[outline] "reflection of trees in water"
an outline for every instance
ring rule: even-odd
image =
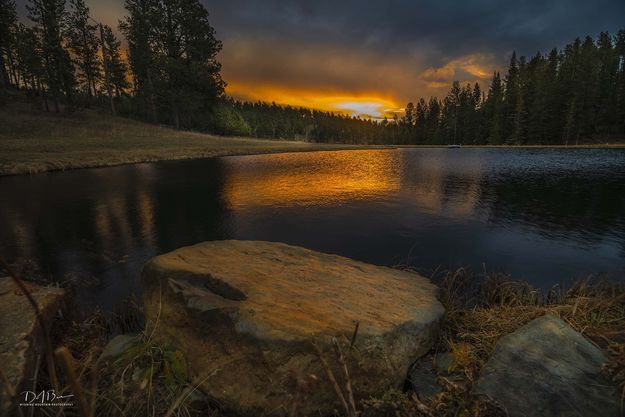
[[[209,161],[205,160],[189,161],[182,163],[167,163],[167,176],[172,177],[170,181],[159,180],[154,188],[153,194],[157,205],[155,221],[157,233],[156,240],[160,252],[165,252],[183,246],[207,240],[223,239],[228,234],[225,209],[222,197],[224,178],[222,160],[216,159]]]
[[[136,279],[143,262],[155,254],[200,241],[223,238],[224,209],[220,198],[222,183],[222,170],[220,162],[216,161],[187,161],[183,163],[166,163],[166,174],[159,164],[154,164],[47,174],[31,177],[4,178],[0,184],[0,191],[12,197],[0,203],[0,251],[11,261],[34,258],[45,272],[61,281],[67,273],[75,276],[102,277],[115,270],[116,279]],[[112,283],[96,281],[92,285],[101,288]],[[135,259],[127,259],[128,255],[133,255]]]
[[[601,176],[591,173],[580,173],[573,175],[558,173],[557,177],[544,178],[540,175],[511,175],[485,177],[482,182],[482,201],[490,207],[490,221],[498,223],[505,222],[521,222],[536,226],[541,233],[550,236],[575,234],[577,238],[590,242],[596,242],[609,235],[618,237],[621,242],[625,241],[625,182],[616,177]]]
[[[438,214],[454,218],[474,216],[479,204],[481,181],[484,168],[481,155],[477,153],[464,154],[460,159],[455,154],[446,149],[431,149],[424,152],[406,152],[402,153],[403,159],[402,188],[409,202],[416,204],[422,209]]]
[[[425,152],[404,152],[402,187],[408,200],[433,213],[450,217],[468,217],[486,215],[489,222],[515,224],[520,222],[531,226],[546,237],[574,235],[575,239],[596,243],[608,236],[617,236],[625,252],[625,176],[623,172],[597,173],[592,171],[557,169],[539,169],[533,174],[524,169],[531,159],[523,159],[521,154],[500,153],[477,150],[458,151],[438,150],[429,150]],[[537,155],[538,161],[549,163],[542,155]]]

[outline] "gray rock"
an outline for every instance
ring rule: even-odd
[[[552,417],[558,416],[565,417],[615,417],[619,415],[618,403],[614,388],[606,380],[601,372],[602,366],[606,359],[602,351],[560,319],[552,315],[545,315],[534,320],[515,332],[501,338],[497,343],[494,353],[485,366],[476,388],[476,392],[487,395],[506,408],[511,417],[533,416]]]
[[[8,396],[5,384],[7,380],[13,392],[18,393],[30,388],[32,376],[37,357],[43,358],[43,341],[34,310],[24,295],[18,289],[9,277],[0,277],[0,363],[2,367],[2,372],[7,379],[0,378],[0,415],[10,415],[11,406],[15,399]],[[50,326],[60,306],[64,292],[61,288],[43,287],[33,284],[25,283],[38,304],[47,325]]]
[[[437,353],[433,359],[433,364],[436,370],[440,374],[445,375],[449,375],[454,361],[453,354],[450,352],[441,352]]]
[[[438,352],[438,353],[422,357],[413,364],[408,374],[407,383],[407,388],[411,389],[416,393],[418,398],[423,402],[429,401],[437,394],[443,391],[443,387],[438,380],[440,376],[444,377],[449,381],[458,384],[464,384],[464,378],[459,374],[452,372],[451,368],[454,361],[453,355],[449,352]]]
[[[184,248],[155,258],[146,265],[142,273],[144,301],[148,329],[158,323],[155,339],[178,346],[187,356],[192,373],[205,380],[201,388],[229,410],[248,415],[326,415],[342,408],[312,344],[317,343],[341,387],[345,391],[344,374],[333,348],[333,338],[342,342],[356,399],[368,398],[391,387],[400,388],[410,364],[429,350],[437,334],[444,309],[436,297],[438,289],[426,279],[415,274],[367,264],[345,258],[278,243],[247,241],[215,241]],[[360,324],[353,349],[349,349],[356,322]]]
[[[438,374],[431,357],[426,357],[416,362],[412,367],[408,375],[408,382],[411,388],[422,402],[426,402],[442,391],[442,387],[437,381]]]

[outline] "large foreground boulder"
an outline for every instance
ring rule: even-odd
[[[436,336],[444,309],[436,297],[437,288],[426,279],[416,274],[370,265],[345,258],[278,243],[254,241],[214,241],[183,248],[152,259],[143,270],[144,299],[148,328],[156,327],[154,334],[157,340],[175,345],[187,354],[191,371],[202,381],[203,390],[230,411],[246,415],[324,415],[343,408],[327,370],[331,371],[348,402],[349,396],[344,368],[340,363],[335,340],[339,343],[347,365],[356,401],[401,385],[411,362],[428,351]],[[326,363],[326,368],[319,357],[319,350]]]
[[[545,315],[534,320],[517,331],[498,340],[494,353],[485,366],[476,388],[477,392],[487,395],[506,408],[510,417],[528,417],[532,416],[553,417],[557,416],[614,417],[619,416],[619,408],[614,389],[606,380],[601,371],[602,366],[606,359],[602,351],[560,319],[552,315]]]
[[[24,294],[20,291],[11,279],[7,277],[0,277],[0,366],[3,374],[0,378],[0,416],[18,414],[12,414],[16,410],[11,410],[12,404],[17,399],[9,397],[8,392],[19,394],[24,390],[32,389],[32,378],[37,358],[43,359],[44,352],[44,343],[34,310]],[[61,288],[43,287],[29,283],[25,283],[36,301],[47,325],[50,326],[60,306],[64,292]]]

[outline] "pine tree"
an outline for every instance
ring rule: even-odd
[[[478,144],[483,143],[482,118],[481,106],[482,104],[482,93],[480,85],[476,82],[473,87],[470,97],[468,119],[468,141],[464,143]]]
[[[561,135],[563,144],[568,145],[577,128],[577,112],[579,98],[577,88],[579,75],[578,62],[580,58],[581,41],[578,37],[572,44],[567,45],[560,55],[560,64],[558,74],[558,94],[560,98],[561,118]]]
[[[616,48],[614,47],[612,37],[606,32],[602,32],[599,37],[597,44],[598,65],[597,96],[596,102],[594,106],[596,114],[595,119],[599,135],[603,140],[607,140],[618,130],[617,113],[618,90],[617,85],[618,72],[620,63]]]
[[[542,70],[538,75],[537,88],[537,106],[534,110],[538,114],[536,124],[530,138],[534,139],[534,143],[559,144],[561,139],[562,119],[561,109],[563,108],[558,81],[558,69],[560,58],[557,49],[553,48],[547,57]]]
[[[615,116],[617,124],[617,132],[621,135],[625,135],[625,30],[620,30],[616,36],[615,45],[615,50],[619,64],[619,70],[617,71],[616,84],[615,88],[617,97],[617,102],[615,112]]]
[[[34,22],[36,32],[41,44],[41,55],[46,83],[52,97],[56,112],[60,111],[60,100],[65,99],[69,110],[73,104],[73,96],[75,85],[74,73],[69,54],[63,45],[64,39],[67,32],[67,14],[65,8],[65,0],[29,0],[27,7],[29,19]]]
[[[516,52],[513,52],[510,62],[508,72],[505,81],[505,88],[503,108],[504,119],[502,133],[506,143],[513,144],[518,144],[521,140],[521,133],[522,113],[523,109],[522,104],[521,84],[519,63],[517,62]]]
[[[427,104],[422,97],[417,104],[415,111],[416,143],[425,143],[428,138],[427,135],[427,118],[428,108]]]
[[[403,121],[406,125],[413,126],[415,123],[415,107],[413,103],[409,102],[406,106],[404,113]]]
[[[122,58],[121,47],[121,43],[115,36],[112,30],[109,26],[103,26],[103,32],[104,46],[107,52],[107,68],[109,73],[110,81],[115,91],[115,95],[118,99],[127,91],[130,86],[127,78],[128,70],[126,62]]]
[[[484,130],[487,136],[486,142],[489,144],[496,145],[501,144],[503,140],[502,132],[503,106],[503,95],[504,93],[501,78],[499,73],[495,72],[489,89],[489,93],[484,104]]]
[[[157,27],[157,15],[158,5],[157,0],[125,0],[125,7],[128,14],[119,25],[128,42],[130,65],[134,81],[134,88],[136,96],[146,103],[149,110],[149,114],[152,121],[157,121],[157,100],[154,86],[155,68],[155,31]]]
[[[158,20],[157,43],[162,53],[158,60],[160,75],[158,88],[172,114],[174,124],[178,129],[181,125],[181,117],[186,117],[200,109],[212,106],[223,94],[225,85],[220,76],[221,66],[215,57],[223,45],[216,38],[214,29],[208,21],[208,13],[198,0],[163,0],[158,8]]]
[[[17,27],[16,34],[17,41],[15,46],[17,66],[19,67],[23,84],[25,89],[37,96],[41,96],[47,109],[47,105],[43,83],[44,77],[44,70],[41,58],[41,45],[37,34],[33,28],[29,28],[20,23]]]
[[[428,109],[426,121],[426,137],[429,143],[434,144],[441,144],[443,140],[440,129],[441,108],[441,104],[439,100],[435,97],[431,97],[428,104]]]
[[[68,36],[68,46],[75,58],[77,66],[80,70],[80,81],[86,96],[90,98],[97,95],[97,85],[100,80],[101,64],[98,56],[99,42],[96,34],[97,26],[90,22],[89,9],[83,0],[70,0],[71,12],[68,18],[69,25]]]
[[[597,48],[592,38],[589,35],[584,41],[581,48],[579,64],[577,70],[576,84],[575,85],[577,100],[576,112],[575,117],[578,122],[573,135],[576,145],[582,139],[590,139],[596,134],[596,117],[595,106],[597,102],[598,85],[599,77],[599,68],[597,56]]]
[[[17,14],[14,0],[0,0],[0,90],[6,90],[9,86],[11,84],[9,64],[14,46],[15,39],[14,32],[17,21]]]

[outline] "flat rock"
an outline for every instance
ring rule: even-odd
[[[487,395],[506,408],[510,417],[533,416],[553,417],[557,416],[612,417],[619,415],[618,401],[614,388],[607,381],[600,370],[606,359],[603,352],[563,321],[552,315],[545,315],[534,320],[515,332],[501,338],[497,343],[494,353],[486,364],[478,381],[476,392]]]
[[[11,279],[7,277],[0,277],[0,363],[2,367],[2,371],[13,392],[20,393],[25,389],[29,389],[36,360],[39,355],[44,356],[43,341],[33,308]],[[43,287],[33,284],[25,283],[34,298],[37,302],[44,318],[49,326],[59,309],[64,293],[63,289],[50,287]],[[0,378],[0,415],[10,415],[10,409],[14,400],[7,395],[4,378]]]
[[[155,337],[162,342],[172,343],[185,352],[192,372],[205,381],[202,385],[204,391],[228,409],[243,415],[324,415],[342,407],[313,345],[318,347],[341,388],[346,392],[344,372],[336,353],[333,340],[338,341],[346,358],[356,400],[378,394],[390,387],[401,387],[411,362],[429,350],[437,334],[444,309],[436,297],[438,289],[426,279],[418,275],[280,243],[253,241],[214,241],[183,248],[152,259],[143,270],[144,301],[148,327],[156,325]],[[354,344],[350,350],[355,324],[359,322]]]

